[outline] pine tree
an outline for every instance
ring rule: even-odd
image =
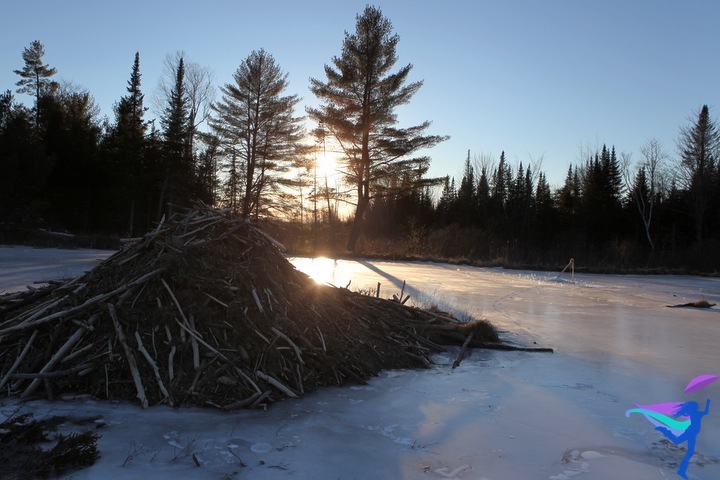
[[[408,102],[421,86],[422,82],[405,83],[413,65],[408,65],[393,73],[389,73],[397,61],[396,48],[400,38],[392,33],[392,24],[377,7],[367,6],[361,15],[356,16],[356,31],[352,34],[346,32],[341,55],[332,59],[333,66],[325,66],[326,82],[311,78],[311,91],[324,103],[318,108],[308,109],[310,116],[318,122],[322,122],[343,147],[348,179],[355,187],[357,200],[352,231],[347,246],[348,250],[354,250],[362,229],[363,218],[372,198],[382,194],[382,182],[402,170],[416,170],[420,167],[427,169],[428,157],[409,157],[419,150],[432,147],[446,137],[424,135],[430,122],[407,128],[397,128],[396,108]]]
[[[31,43],[30,47],[24,49],[22,53],[22,57],[25,63],[24,67],[20,70],[13,71],[22,78],[15,84],[18,86],[17,93],[25,93],[35,97],[35,121],[36,129],[39,129],[41,113],[40,102],[42,96],[52,94],[59,84],[49,79],[56,74],[56,69],[42,63],[42,58],[45,54],[44,47],[37,39]]]
[[[214,114],[209,123],[214,136],[218,139],[222,151],[231,170],[230,180],[238,183],[229,186],[231,205],[235,205],[237,194],[240,212],[247,217],[253,216],[257,219],[261,213],[269,215],[273,210],[285,207],[281,197],[282,190],[293,183],[285,174],[308,151],[301,143],[303,132],[300,118],[292,116],[299,99],[296,95],[282,96],[288,85],[287,74],[283,73],[271,55],[262,50],[253,52],[239,67],[233,76],[235,83],[226,85],[220,89],[223,95],[222,100],[213,106]]]

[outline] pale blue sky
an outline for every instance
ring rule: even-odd
[[[148,100],[156,87],[166,55],[182,50],[190,60],[213,70],[216,85],[227,84],[238,65],[253,50],[264,48],[289,75],[289,92],[304,97],[303,105],[317,103],[308,89],[310,77],[324,79],[323,66],[340,53],[344,31],[354,31],[355,17],[368,3],[380,7],[400,37],[398,66],[413,63],[410,81],[424,80],[424,85],[410,104],[399,109],[400,126],[410,126],[426,120],[433,121],[430,133],[453,137],[432,150],[432,176],[460,175],[466,154],[491,154],[496,160],[503,149],[511,163],[543,160],[542,168],[554,188],[561,184],[570,163],[578,162],[581,151],[607,143],[639,160],[639,149],[648,138],[656,137],[673,157],[678,131],[703,104],[708,104],[715,119],[720,111],[720,2],[716,0],[612,0],[594,1],[550,0],[543,1],[479,0],[379,0],[374,2],[347,0],[207,1],[166,1],[30,0],[6,2],[2,7],[3,27],[0,31],[0,90],[15,89],[16,76],[12,70],[23,67],[21,51],[37,38],[46,46],[45,62],[58,69],[58,76],[90,90],[105,115],[113,119],[112,106],[124,93],[136,50],[140,52],[143,90]],[[30,104],[32,100],[20,94],[17,98]]]

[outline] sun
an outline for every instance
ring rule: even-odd
[[[316,157],[317,178],[327,178],[328,180],[335,179],[340,173],[339,165],[337,156],[329,152],[325,153],[321,153]]]

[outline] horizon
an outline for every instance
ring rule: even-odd
[[[430,133],[452,137],[425,153],[433,158],[428,177],[452,176],[459,181],[468,149],[473,157],[490,157],[495,163],[503,150],[511,166],[540,162],[552,189],[561,187],[570,164],[579,165],[604,144],[639,160],[639,150],[648,139],[655,137],[673,162],[676,158],[675,142],[682,127],[689,125],[703,104],[709,106],[712,118],[717,118],[720,59],[711,53],[713,21],[720,17],[720,4],[706,0],[679,3],[662,0],[652,7],[610,1],[597,6],[562,0],[538,5],[534,2],[456,1],[441,10],[429,2],[375,1],[399,37],[397,69],[408,64],[414,65],[408,80],[425,82],[409,104],[397,109],[400,127],[431,121]],[[2,40],[0,90],[11,90],[22,104],[32,105],[30,97],[15,93],[18,77],[12,71],[22,67],[21,51],[36,39],[46,47],[43,62],[57,69],[56,79],[79,85],[93,96],[104,118],[114,119],[113,105],[125,94],[135,52],[139,52],[145,106],[149,107],[162,73],[164,57],[183,50],[187,59],[213,71],[215,88],[231,82],[233,72],[253,50],[265,49],[288,75],[288,93],[302,97],[296,116],[305,116],[304,108],[318,103],[309,90],[309,78],[325,79],[323,69],[341,49],[345,31],[354,32],[355,18],[367,3],[321,0],[299,3],[284,0],[264,5],[252,5],[224,0],[202,5],[159,2],[148,5],[133,0],[118,7],[81,0],[65,9],[49,2],[12,5],[6,12],[8,25],[0,34]],[[159,115],[149,110],[147,120]],[[706,51],[696,46],[710,45]]]

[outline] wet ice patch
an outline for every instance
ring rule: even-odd
[[[263,442],[259,442],[252,445],[250,448],[252,452],[260,454],[267,453],[271,451],[272,451],[273,447],[268,443]]]

